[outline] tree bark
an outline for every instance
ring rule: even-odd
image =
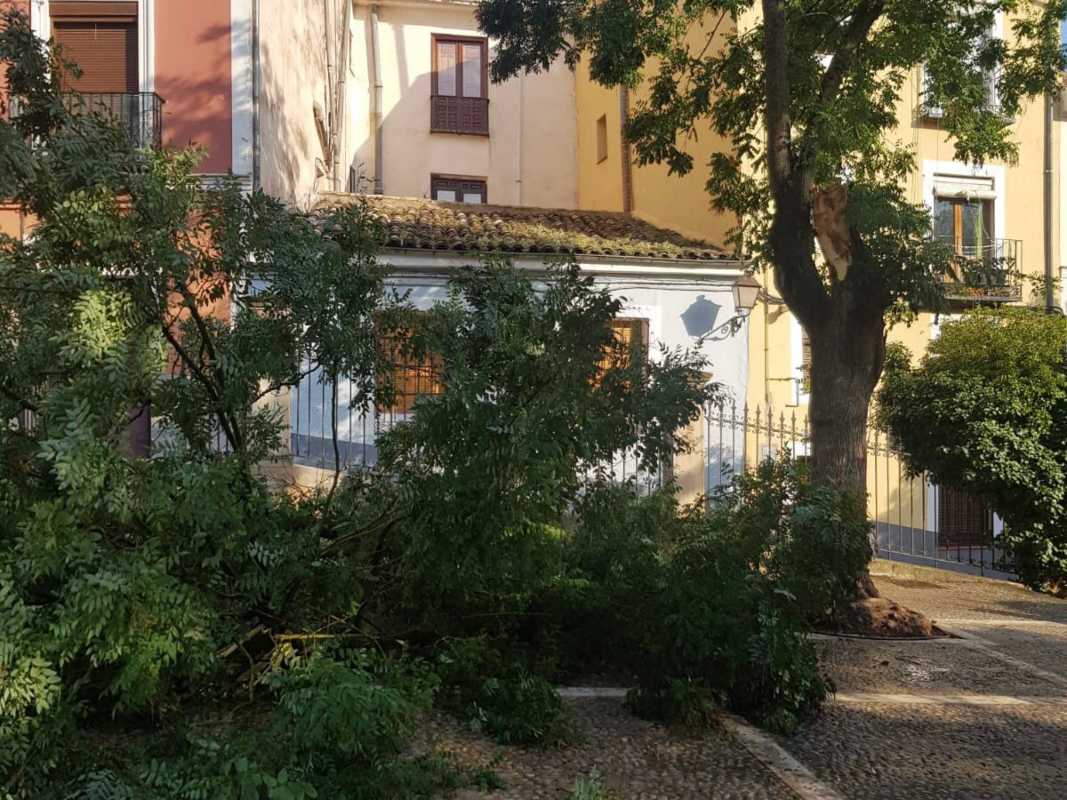
[[[885,350],[884,323],[880,313],[856,313],[855,305],[842,296],[831,301],[828,317],[808,331],[812,349],[811,396],[809,406],[812,440],[812,459],[813,479],[819,483],[866,494],[866,433],[870,400],[881,373]],[[848,295],[855,289],[850,286],[838,286],[835,295]]]

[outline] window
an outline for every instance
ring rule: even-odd
[[[980,257],[993,247],[994,229],[993,200],[986,198],[948,197],[936,196],[935,200],[934,213],[934,231],[935,237],[950,244],[958,255],[970,257]]]
[[[606,115],[601,115],[596,122],[596,155],[597,163],[601,163],[607,159],[607,124]]]
[[[1001,12],[997,12],[997,19],[985,33],[981,35],[972,54],[970,67],[973,73],[981,75],[985,98],[984,108],[992,113],[1000,112],[1000,103],[998,82],[1000,75],[998,68],[988,69],[981,66],[974,55],[984,49],[991,43],[1002,38],[1003,21]],[[923,117],[933,120],[942,118],[945,112],[941,102],[944,98],[935,97],[934,86],[935,82],[926,64],[921,67],[921,99],[920,110]],[[961,30],[956,35],[964,35]]]
[[[139,91],[138,57],[137,2],[52,2],[50,8],[53,37],[63,49],[65,59],[77,63],[83,73],[79,78],[68,73],[66,77],[67,89],[84,93],[135,93]]]
[[[411,340],[412,332],[408,330],[392,331],[388,336],[380,336],[381,362],[379,373],[379,384],[388,389],[392,395],[391,401],[379,405],[379,411],[394,414],[405,414],[411,411],[417,399],[424,396],[442,394],[443,385],[440,379],[442,360],[438,354],[421,354],[414,352]]]
[[[438,201],[477,204],[483,204],[487,202],[487,191],[485,179],[434,175],[431,179],[431,198]]]
[[[635,354],[647,354],[649,343],[649,325],[647,319],[631,318],[617,318],[612,320],[611,327],[613,335],[613,343],[605,352],[598,365],[598,372],[604,372],[611,369],[628,367]]]
[[[487,78],[488,51],[486,38],[456,37],[434,34],[432,38],[431,132],[489,135],[488,115]]]

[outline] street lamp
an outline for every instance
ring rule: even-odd
[[[761,285],[750,275],[746,273],[739,277],[735,282],[732,289],[736,314],[746,318],[753,310],[760,296],[762,289]]]
[[[748,274],[742,274],[734,283],[732,288],[735,310],[735,315],[717,327],[707,333],[703,338],[716,341],[728,338],[739,333],[763,293],[762,287],[757,280]]]

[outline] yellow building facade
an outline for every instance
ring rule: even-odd
[[[938,235],[954,237],[960,253],[1014,260],[1024,278],[1019,302],[1044,303],[1038,282],[1045,272],[1043,199],[1044,161],[1044,104],[1039,98],[1027,105],[1012,127],[1019,150],[1016,163],[992,162],[977,166],[955,161],[953,143],[942,128],[937,110],[923,108],[921,69],[916,69],[902,91],[898,111],[899,125],[891,135],[914,151],[916,167],[906,182],[909,198],[930,208]],[[642,101],[645,90],[606,89],[592,81],[584,64],[577,70],[578,198],[580,208],[630,212],[650,222],[723,247],[735,218],[712,209],[705,185],[709,155],[727,149],[730,145],[706,126],[681,144],[693,158],[694,170],[686,176],[669,175],[666,165],[637,165],[621,134],[625,112]],[[804,338],[802,329],[785,307],[775,302],[772,276],[756,275],[771,297],[757,305],[747,324],[751,378],[746,396],[737,401],[779,414],[804,413],[808,402],[804,372]],[[1061,281],[1061,264],[1067,264],[1060,242],[1067,241],[1067,220],[1061,212],[1061,197],[1067,189],[1067,150],[1061,147],[1063,116],[1058,106],[1052,130],[1052,164],[1056,174],[1052,202],[1052,257],[1055,282]],[[938,332],[938,317],[925,312],[908,324],[899,323],[890,330],[890,340],[904,343],[917,355]],[[966,309],[974,300],[951,300],[952,312]],[[704,30],[693,30],[692,39],[704,46]],[[997,33],[1002,36],[1009,26],[999,19]],[[973,234],[976,222],[982,232]]]
[[[1012,126],[1019,157],[1012,163],[994,161],[978,166],[955,161],[952,141],[943,129],[938,110],[924,107],[922,70],[917,68],[901,90],[897,127],[890,135],[913,151],[916,169],[907,177],[907,196],[931,209],[931,234],[951,240],[962,255],[1013,262],[1023,279],[1020,287],[1006,287],[998,301],[1044,305],[1043,285],[1047,255],[1051,259],[1057,304],[1065,294],[1058,289],[1067,274],[1067,216],[1060,210],[1067,193],[1067,146],[1062,145],[1067,108],[1057,97],[1051,135],[1053,180],[1050,247],[1046,245],[1044,204],[1045,156],[1045,103],[1040,97],[1026,105]],[[625,114],[646,96],[647,86],[630,91],[608,90],[592,82],[584,64],[577,70],[578,198],[580,208],[627,211],[646,220],[722,246],[736,219],[712,209],[705,185],[709,155],[730,145],[706,126],[680,144],[693,158],[694,170],[686,176],[669,175],[665,165],[637,166],[621,132]],[[716,483],[717,460],[733,468],[762,458],[784,445],[803,455],[809,394],[805,378],[806,338],[798,321],[776,298],[772,276],[756,275],[766,291],[738,335],[747,337],[749,376],[745,396],[733,398],[726,419],[708,419],[703,450],[708,460],[709,487]],[[928,558],[944,558],[948,542],[946,503],[964,503],[922,478],[910,479],[896,455],[873,437],[867,465],[870,514],[877,524],[880,547]],[[946,318],[975,304],[967,287],[956,287],[946,314],[922,313],[909,322],[892,326],[888,340],[905,344],[918,358]],[[980,566],[986,570],[995,560],[996,547],[979,552]],[[993,33],[1002,38],[1010,33],[1010,21],[1000,18]],[[721,35],[751,26],[756,16],[749,14]],[[988,508],[988,531],[996,535],[1000,522]],[[695,48],[704,47],[705,31],[692,31]],[[965,534],[955,535],[958,555]],[[735,425],[747,408],[746,422]]]

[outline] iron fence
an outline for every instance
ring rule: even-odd
[[[338,465],[342,470],[371,468],[378,464],[380,436],[412,418],[416,411],[416,399],[439,394],[440,388],[432,368],[425,364],[405,364],[405,374],[397,379],[396,393],[392,402],[381,406],[360,404],[351,382],[341,378],[336,385],[325,377],[320,369],[312,369],[305,363],[305,376],[289,393],[288,403],[290,456],[294,464],[332,470]],[[640,455],[636,448],[628,448],[588,467],[589,476],[631,485],[636,493],[647,495],[664,485],[667,469],[646,470],[642,467]]]
[[[866,475],[868,513],[873,523],[872,543],[879,557],[911,563],[954,569],[993,577],[1014,578],[1013,565],[999,538],[1001,527],[999,519],[985,499],[937,485],[926,473],[910,474],[903,453],[881,433],[873,430],[868,433]],[[811,436],[807,417],[792,409],[789,414],[734,404],[712,404],[705,411],[705,486],[707,495],[728,484],[738,472],[753,468],[765,459],[788,455],[802,460],[810,455]]]

